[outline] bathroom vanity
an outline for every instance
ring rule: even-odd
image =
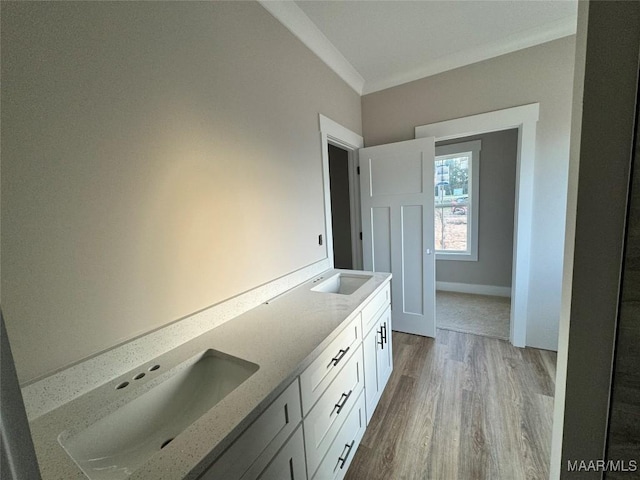
[[[318,480],[341,479],[345,475],[392,370],[390,274],[330,270],[277,297],[173,349],[39,417],[30,424],[43,479],[93,479],[100,480],[137,479],[265,480],[270,479]]]

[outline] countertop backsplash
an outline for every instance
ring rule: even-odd
[[[157,330],[115,347],[21,388],[28,419],[32,421],[62,405],[125,373],[150,359],[160,355],[214,328],[310,279],[314,276],[330,268],[329,261],[325,259],[274,280],[266,284],[222,302]]]

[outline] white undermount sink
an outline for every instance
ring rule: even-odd
[[[125,479],[153,455],[169,444],[173,439],[246,380],[259,369],[259,365],[210,349],[185,362],[191,365],[179,370],[172,376],[78,433],[67,437],[66,432],[60,435],[59,442],[90,479],[101,480],[114,480]]]
[[[372,275],[360,274],[351,274],[339,273],[330,277],[311,289],[311,291],[325,293],[330,293],[346,295],[351,295],[361,287],[365,283],[372,278]]]

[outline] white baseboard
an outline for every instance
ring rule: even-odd
[[[436,281],[436,290],[453,292],[474,294],[506,297],[511,298],[511,288],[507,287],[487,285],[444,282]]]

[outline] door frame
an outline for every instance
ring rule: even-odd
[[[364,147],[363,137],[323,115],[319,113],[319,122],[321,141],[322,169],[324,201],[326,252],[331,269],[334,265],[333,233],[332,224],[328,145],[333,145],[347,151],[349,166],[349,185],[353,270],[359,270],[363,269],[362,244],[360,237],[361,227],[360,196],[360,188],[358,178],[359,161],[357,150]]]
[[[525,348],[528,316],[529,285],[533,208],[536,130],[539,113],[539,102],[525,105],[415,127],[415,138],[434,136],[437,141],[461,138],[474,135],[516,128],[518,129],[518,145],[516,171],[516,177],[512,274],[510,324],[510,342],[517,347]]]

